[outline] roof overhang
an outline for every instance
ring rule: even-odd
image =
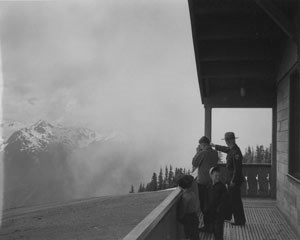
[[[202,103],[207,106],[214,107],[273,107],[276,103],[276,78],[283,48],[283,44],[290,38],[295,40],[295,34],[293,22],[296,0],[287,1],[241,0],[189,0],[189,5],[192,31],[198,78]]]

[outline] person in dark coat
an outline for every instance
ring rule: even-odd
[[[223,240],[223,235],[224,223],[226,211],[228,206],[229,198],[226,186],[220,180],[220,167],[217,166],[210,169],[209,174],[213,182],[209,185],[208,190],[208,202],[206,206],[205,207],[205,211],[209,217],[209,220],[212,227],[215,239],[216,240]]]
[[[204,226],[200,227],[198,231],[205,232],[212,232],[212,229],[210,225],[205,212],[204,211],[207,195],[207,189],[208,185],[211,181],[209,174],[209,171],[211,167],[215,167],[217,165],[218,159],[218,155],[217,151],[211,148],[210,144],[210,140],[205,136],[202,136],[199,141],[199,145],[197,149],[197,152],[192,161],[193,171],[197,169],[198,169],[198,173],[197,178],[199,198],[200,204],[200,208],[203,214],[203,220]]]
[[[242,164],[243,156],[240,149],[237,145],[235,140],[236,138],[234,132],[226,132],[224,140],[225,140],[227,146],[223,146],[211,144],[217,150],[228,154],[226,158],[227,162],[226,164],[228,172],[228,178],[227,180],[229,196],[231,201],[232,212],[234,219],[233,225],[245,225],[246,221],[244,211],[243,205],[241,197],[241,186],[244,181],[242,170]]]
[[[184,229],[185,237],[191,240],[199,240],[198,226],[199,222],[198,213],[197,215],[198,209],[198,198],[195,193],[192,189],[192,185],[194,180],[194,177],[190,175],[184,175],[179,178],[178,183],[179,187],[183,189],[183,193],[179,205],[179,214],[178,218],[179,222],[183,225]]]

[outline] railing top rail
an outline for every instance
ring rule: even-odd
[[[243,166],[248,167],[270,167],[273,165],[270,163],[242,163]],[[226,166],[226,163],[222,162],[218,162],[218,165],[222,166]]]
[[[143,240],[157,225],[160,221],[171,208],[176,201],[178,200],[182,193],[182,190],[179,188],[175,188],[171,194],[161,203],[148,215],[133,229],[122,239],[125,240]]]

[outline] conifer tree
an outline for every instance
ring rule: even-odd
[[[160,168],[160,171],[158,177],[158,190],[160,190],[164,189],[163,176],[162,168]]]
[[[166,165],[165,169],[164,184],[164,189],[167,189],[168,187],[168,179],[169,175],[168,168]]]
[[[134,193],[134,187],[135,186],[131,185],[131,189],[130,189],[129,193]]]
[[[251,147],[251,163],[254,163],[255,161],[255,154],[254,149],[255,148]]]
[[[170,164],[169,170],[168,183],[168,187],[171,188],[172,188],[174,184],[173,185],[174,176],[173,169],[171,165]]]
[[[150,191],[156,191],[157,189],[157,174],[155,173],[153,173],[152,178],[150,184]]]
[[[253,155],[252,157],[252,152],[250,146],[249,146],[245,149],[245,153],[243,157],[243,162],[246,163],[251,163],[252,161]]]
[[[143,184],[141,182],[139,186],[138,192],[143,192],[144,191],[143,186]]]
[[[264,155],[264,162],[267,163],[271,163],[272,153],[272,146],[270,143],[269,147],[266,147]]]
[[[255,158],[255,162],[258,163],[263,163],[264,155],[264,148],[261,144],[260,147],[258,144],[256,147]]]

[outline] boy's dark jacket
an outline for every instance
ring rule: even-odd
[[[224,216],[226,220],[230,220],[231,218],[231,206],[228,192],[226,187],[222,182],[218,182],[213,185],[212,184],[208,186],[208,192],[205,210],[208,213],[215,213]]]

